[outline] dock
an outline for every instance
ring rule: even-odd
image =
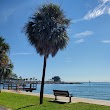
[[[28,92],[28,91],[31,92],[32,92],[32,91],[37,89],[37,83],[26,83],[28,84],[24,83],[19,83],[21,84],[15,83],[3,83],[3,89],[14,90],[19,91],[20,90]]]

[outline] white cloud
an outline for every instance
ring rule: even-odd
[[[110,14],[110,0],[101,0],[101,3],[96,7],[92,10],[91,10],[82,18],[85,20],[89,20],[100,16],[104,14]]]
[[[94,8],[93,10],[89,10],[87,14],[82,18],[74,20],[72,20],[72,23],[75,23],[86,20],[90,20],[100,16],[106,14],[110,15],[110,0],[99,0],[99,5]]]
[[[110,15],[110,9],[109,7],[108,12]]]
[[[68,60],[66,60],[65,63],[72,63],[72,61]]]
[[[72,58],[71,57],[67,57],[64,62],[67,63],[71,63],[72,62]]]
[[[107,43],[105,44],[110,43],[110,40],[104,40],[100,42],[105,43]]]
[[[99,0],[104,3],[105,3],[110,1],[110,0]]]
[[[11,8],[7,10],[3,10],[1,13],[0,20],[2,22],[6,22],[10,16],[14,13],[16,9],[15,8]]]
[[[9,54],[14,56],[17,55],[34,55],[36,53],[11,53],[13,54]]]
[[[72,20],[71,23],[73,24],[78,22],[83,21],[82,17],[81,19]]]
[[[80,39],[78,40],[77,40],[73,43],[83,43],[84,41],[84,39]]]
[[[75,38],[79,38],[89,36],[93,34],[93,32],[91,31],[86,31],[84,32],[83,32],[75,34]]]
[[[69,60],[66,60],[63,62],[67,63],[71,63],[73,61]]]

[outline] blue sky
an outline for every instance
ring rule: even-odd
[[[41,80],[43,64],[43,57],[39,56],[36,52],[34,48],[28,42],[26,37],[22,31],[23,28],[25,24],[37,9],[38,7],[44,3],[49,3],[51,2],[60,5],[61,7],[64,11],[66,16],[71,19],[71,24],[67,31],[70,39],[69,43],[66,49],[62,51],[59,51],[55,57],[53,59],[50,55],[47,61],[46,78],[46,80],[51,79],[52,77],[57,75],[61,77],[62,80],[67,81],[110,81],[110,0],[54,0],[9,0],[11,1],[5,0],[0,0],[0,36],[3,36],[6,40],[7,44],[8,42],[10,46],[10,54],[9,56],[12,61],[14,65],[14,69],[13,72],[17,74],[19,76],[21,76],[25,78],[35,77],[40,80]]]

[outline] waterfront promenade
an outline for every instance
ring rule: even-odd
[[[71,102],[74,103],[82,102],[87,103],[101,105],[110,106],[110,101],[102,100],[90,99],[86,98],[72,97],[72,98]],[[30,95],[35,96],[39,96],[39,93],[37,93],[25,92],[19,91],[17,92],[13,90],[1,90],[4,92],[9,92],[19,94]],[[68,102],[69,98],[68,100],[68,97],[58,97],[58,100],[66,102]],[[50,100],[54,100],[55,96],[54,98],[54,95],[46,94],[44,94],[44,97],[51,98],[53,98]]]
[[[3,108],[5,107],[0,107],[0,110],[10,110],[12,109]]]

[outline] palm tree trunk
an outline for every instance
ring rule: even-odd
[[[40,104],[44,103],[43,102],[43,99],[44,87],[45,74],[46,68],[46,64],[47,56],[45,54],[44,59],[43,71],[42,78],[41,86],[40,95]]]

